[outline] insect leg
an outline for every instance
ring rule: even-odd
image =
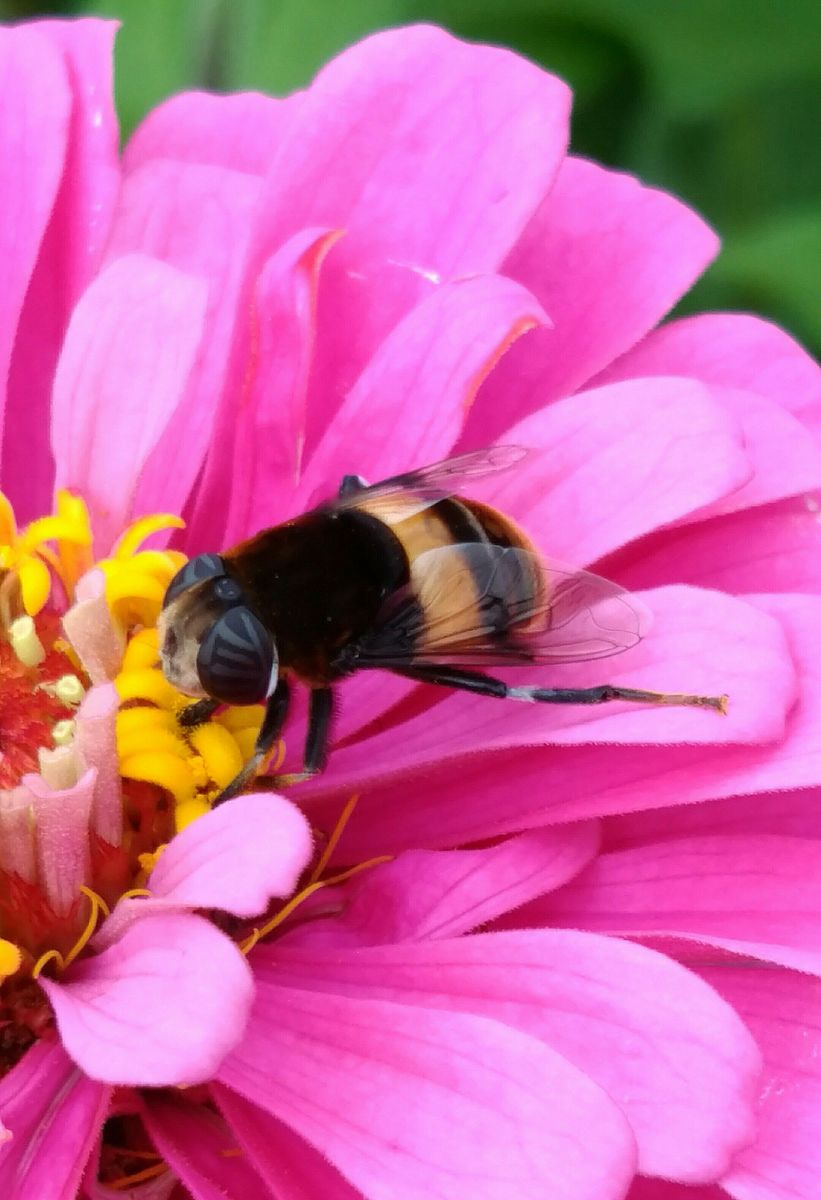
[[[280,679],[273,693],[268,700],[264,718],[256,740],[252,756],[242,769],[214,800],[213,808],[240,793],[254,780],[261,765],[269,753],[281,731],[287,714],[290,698],[289,686],[285,679]]]
[[[548,688],[537,686],[512,686],[503,681],[479,673],[452,667],[420,666],[395,672],[421,682],[426,682],[500,699],[513,699],[526,702],[561,704],[598,704],[616,700],[655,705],[704,707],[726,714],[728,700],[727,696],[704,696],[674,693],[664,693],[620,687],[608,684],[579,689],[565,688]]]
[[[358,492],[367,489],[368,485],[366,481],[359,475],[348,474],[342,477],[337,496],[341,499],[354,495]]]
[[[324,770],[327,760],[333,705],[333,696],[331,687],[313,689],[310,694],[310,702],[303,768],[301,772],[270,777],[266,782],[266,787],[276,788],[306,781]]]
[[[220,706],[219,702],[210,698],[206,698],[188,705],[179,712],[177,718],[178,724],[184,728],[193,728],[208,721],[213,714]]]

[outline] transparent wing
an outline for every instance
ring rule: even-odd
[[[477,480],[509,469],[521,461],[529,452],[525,447],[512,445],[499,445],[458,455],[423,468],[394,476],[363,488],[348,495],[328,501],[321,506],[326,509],[339,510],[366,507],[368,511],[390,524],[407,518],[450,495],[459,494],[465,486]],[[402,497],[400,506],[394,503],[396,497]]]
[[[588,572],[515,548],[471,543],[427,551],[416,560],[415,584],[390,599],[371,634],[364,641],[359,658],[363,666],[395,666],[448,664],[483,666],[584,661],[612,656],[636,645],[650,624],[650,614],[638,600],[616,584]]]

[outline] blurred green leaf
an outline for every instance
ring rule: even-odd
[[[821,305],[819,301],[819,265],[821,261],[821,226],[818,209],[814,206],[803,210],[782,213],[763,224],[738,235],[728,243],[714,265],[688,296],[681,311],[698,311],[705,308],[722,307],[754,311],[782,323],[810,346],[821,347]]]
[[[282,94],[304,86],[323,64],[341,49],[376,29],[404,23],[412,16],[405,0],[255,0],[226,0],[223,10],[227,52],[222,83],[227,88],[251,88]]]
[[[124,135],[129,133],[147,111],[167,96],[186,87],[201,86],[212,54],[215,28],[220,12],[220,0],[90,0],[81,5],[82,14],[113,17],[122,23],[115,50],[115,81],[117,106]]]

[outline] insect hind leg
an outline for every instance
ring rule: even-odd
[[[367,489],[369,485],[362,476],[351,474],[345,474],[341,480],[338,491],[338,498],[343,499],[349,497]]]
[[[396,672],[412,679],[499,699],[510,699],[533,703],[594,705],[619,700],[639,704],[709,708],[724,714],[727,710],[728,696],[706,696],[678,693],[665,693],[621,687],[608,684],[579,689],[532,686],[512,686],[501,680],[475,672],[446,666],[438,667],[421,666]]]

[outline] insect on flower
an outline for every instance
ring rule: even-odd
[[[220,705],[267,704],[252,758],[215,800],[218,804],[240,792],[255,776],[282,729],[288,711],[291,679],[311,689],[303,771],[269,780],[274,786],[300,782],[322,771],[327,757],[334,684],[358,670],[385,669],[407,678],[500,699],[553,704],[595,704],[616,700],[650,704],[696,706],[725,712],[727,698],[646,691],[609,685],[581,688],[514,685],[469,668],[571,662],[602,658],[633,647],[642,637],[643,607],[615,583],[543,558],[511,518],[460,493],[473,480],[514,466],[527,452],[518,446],[498,446],[456,457],[369,486],[357,476],[344,476],[336,499],[271,528],[221,554],[202,553],[188,562],[169,583],[159,624],[163,671],[174,686],[200,700],[183,713],[187,724],[206,719]]]

